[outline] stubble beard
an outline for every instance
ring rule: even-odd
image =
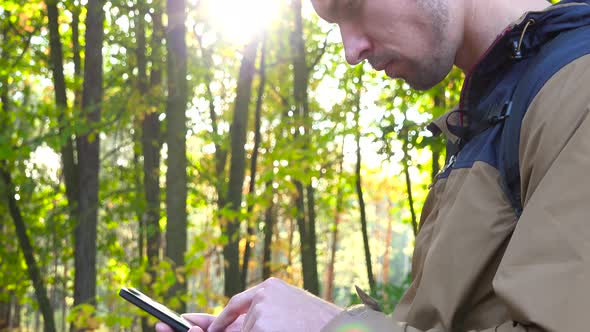
[[[452,45],[447,34],[449,23],[449,8],[447,0],[417,0],[417,4],[432,20],[429,26],[431,29],[432,41],[431,54],[424,54],[422,58],[414,60],[412,64],[414,76],[405,78],[406,82],[414,89],[424,91],[433,87],[445,78],[452,68],[455,56]]]

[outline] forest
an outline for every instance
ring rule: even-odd
[[[346,64],[338,27],[320,20],[308,1],[296,0],[1,0],[0,5],[0,331],[152,331],[156,321],[118,296],[120,287],[134,287],[179,312],[219,312],[230,297],[270,277],[277,277],[341,306],[359,303],[353,288],[357,285],[384,302],[386,311],[391,311],[409,284],[412,252],[428,187],[445,162],[445,143],[426,129],[427,124],[458,104],[464,74],[456,69],[441,84],[422,93],[363,64],[352,67]]]

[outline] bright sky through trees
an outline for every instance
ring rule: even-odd
[[[207,16],[211,19],[212,24],[220,31],[222,35],[230,41],[238,43],[244,43],[255,34],[260,32],[265,28],[278,16],[280,2],[275,0],[251,0],[247,1],[241,0],[215,0],[205,2]]]

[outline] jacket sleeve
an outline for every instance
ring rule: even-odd
[[[347,309],[334,318],[331,322],[322,329],[321,332],[401,332],[448,332],[441,329],[435,329],[421,330],[413,327],[404,322],[398,322],[390,315],[386,315],[381,312],[372,309],[368,306],[364,305],[357,305]],[[460,331],[463,332],[522,332],[537,331],[525,327],[517,323],[511,321],[500,325],[492,327],[488,329],[477,331]]]
[[[521,182],[524,209],[508,245],[493,281],[494,290],[509,309],[513,320],[475,332],[551,332],[588,331],[590,323],[590,92],[590,56],[585,56],[568,65],[550,79],[532,102],[523,121],[519,150]],[[365,305],[344,311],[324,328],[323,332],[351,331],[400,332],[451,332],[440,329],[423,331],[399,322]]]

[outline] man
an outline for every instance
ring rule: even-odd
[[[553,7],[543,0],[311,0],[321,18],[339,25],[348,63],[355,65],[367,59],[376,70],[384,70],[391,78],[402,78],[416,89],[428,89],[442,80],[454,64],[467,73],[460,109],[434,122],[433,130],[444,133],[457,151],[434,184],[423,209],[413,260],[413,283],[391,316],[383,315],[370,299],[364,299],[365,305],[343,310],[279,280],[271,279],[234,297],[218,317],[190,313],[186,317],[197,325],[190,331],[314,331],[469,332],[547,331],[590,331],[590,233],[589,214],[590,181],[586,172],[590,167],[590,55],[581,56],[561,67],[531,97],[517,138],[511,143],[518,151],[519,166],[516,202],[506,192],[499,151],[510,145],[502,141],[502,127],[487,127],[476,130],[466,122],[475,121],[482,108],[499,104],[505,96],[513,99],[520,73],[543,60],[542,48],[561,33],[590,26],[590,0],[567,0]],[[509,108],[495,118],[496,123],[510,115]],[[572,46],[586,42],[590,35],[573,41]],[[169,331],[164,325],[158,325],[158,331]]]

